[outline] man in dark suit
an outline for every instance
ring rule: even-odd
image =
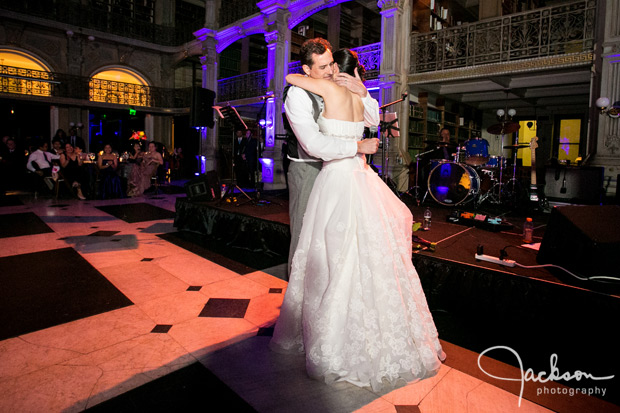
[[[249,140],[244,135],[245,131],[242,129],[235,130],[235,137],[233,147],[233,153],[234,171],[237,185],[241,187],[249,187],[250,183],[251,183],[249,173],[247,157],[246,152],[248,149]]]
[[[254,188],[256,183],[258,166],[257,165],[259,153],[258,144],[258,140],[253,136],[252,132],[248,129],[245,136],[247,141],[245,151],[245,158],[247,165],[249,177],[249,184],[251,188]]]
[[[18,148],[14,139],[9,137],[0,149],[0,194],[3,194],[7,190],[21,188],[25,175],[25,169],[26,159],[24,151]]]
[[[73,125],[69,131],[69,132],[66,143],[70,143],[74,148],[79,148],[83,151],[86,151],[85,141],[79,136],[77,134],[77,128]]]

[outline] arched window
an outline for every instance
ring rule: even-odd
[[[93,75],[89,84],[91,101],[140,106],[151,106],[151,98],[150,89],[147,81],[139,74],[126,68],[112,67],[100,71]]]
[[[52,84],[56,83],[53,78],[50,68],[37,58],[25,52],[14,49],[0,48],[0,91],[4,93],[9,93],[33,95],[38,96],[51,96],[51,92]]]

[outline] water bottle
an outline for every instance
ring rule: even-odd
[[[424,219],[423,229],[425,230],[429,230],[431,226],[431,219],[432,215],[431,211],[429,207],[427,207],[423,215]]]
[[[528,217],[524,223],[523,226],[523,241],[526,243],[532,243],[533,241],[533,225],[532,218]]]

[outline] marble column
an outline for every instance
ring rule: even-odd
[[[410,63],[410,42],[411,0],[385,0],[377,2],[382,15],[381,25],[382,29],[381,44],[382,55],[381,60],[381,66],[379,78],[381,87],[380,106],[400,99],[404,93],[408,91],[407,79]],[[408,176],[403,172],[407,165],[402,165],[403,155],[407,153],[408,139],[408,98],[403,101],[385,109],[388,112],[396,112],[398,116],[398,125],[401,132],[399,138],[392,138],[389,142],[389,152],[385,156],[388,167],[387,175],[392,177],[400,190],[407,190]]]
[[[217,92],[218,62],[218,56],[216,52],[216,42],[213,36],[213,32],[208,31],[207,35],[202,38],[202,46],[203,54],[199,57],[202,68],[202,87]],[[205,158],[205,171],[217,170],[217,132],[216,134],[217,122],[213,128],[204,127],[199,130],[200,136],[199,155]]]
[[[264,133],[265,146],[262,155],[262,179],[265,189],[281,189],[285,187],[285,181],[281,151],[282,141],[275,139],[277,134],[284,134],[282,119],[282,91],[285,85],[285,77],[288,72],[288,63],[290,56],[290,31],[287,26],[288,17],[289,13],[284,9],[278,8],[268,14],[267,32],[265,34],[268,52],[268,61],[266,82],[268,91],[273,93],[273,97],[268,99],[266,103],[266,113]]]

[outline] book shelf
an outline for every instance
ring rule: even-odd
[[[483,112],[472,107],[457,103],[447,102],[442,98],[437,98],[434,105],[429,102],[428,94],[422,91],[418,95],[418,104],[410,102],[409,111],[408,149],[412,159],[429,145],[428,141],[439,141],[439,132],[444,127],[449,129],[452,142],[456,144],[480,135],[481,131],[480,126]]]
[[[413,0],[411,20],[412,24],[412,32],[421,32],[423,33],[431,31],[441,30],[448,27],[459,25],[464,22],[478,21],[477,11],[475,12],[471,8],[465,8],[462,3],[456,0]]]

